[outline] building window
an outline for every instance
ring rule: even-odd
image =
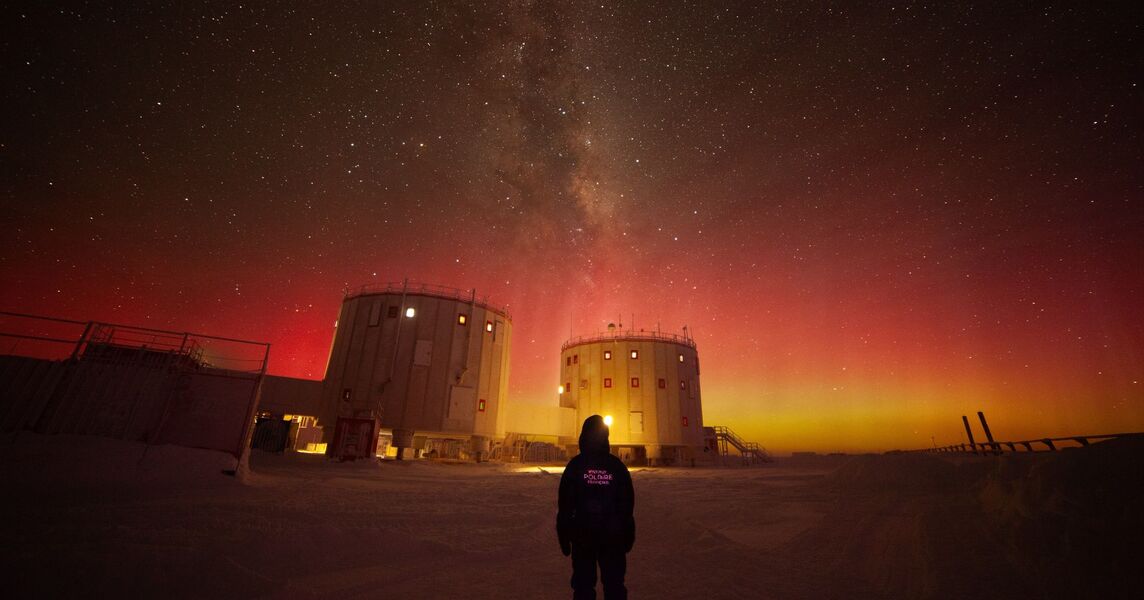
[[[492,321],[486,321],[486,325],[485,329],[487,333],[492,333],[494,329],[494,326]]]
[[[640,387],[639,386],[639,379],[638,377],[634,377],[632,378],[631,379],[631,387],[636,388]]]
[[[686,380],[681,380],[680,383],[680,389],[682,390],[686,390],[687,388],[687,384]]]
[[[630,357],[633,359],[638,359],[639,355],[638,350],[631,350],[630,353]]]
[[[566,357],[566,366],[571,366],[572,362],[572,358],[570,357]]]
[[[611,388],[612,386],[612,379],[610,378],[605,378],[604,381],[604,387],[607,388]]]
[[[683,427],[687,427],[689,423],[688,418],[687,416],[683,416],[682,419],[682,425]]]
[[[666,388],[666,380],[663,378],[659,378],[658,381],[658,386],[661,390]]]
[[[570,393],[571,389],[571,384],[570,382],[566,382],[564,386],[564,390],[569,393]]]
[[[684,356],[683,354],[679,354],[678,357],[678,361],[681,363],[685,362],[684,361]]]
[[[581,379],[580,384],[580,389],[587,389],[588,387],[589,380],[587,379]]]
[[[572,357],[572,363],[574,364],[578,364],[578,354],[574,354]]]
[[[459,316],[458,317],[457,321],[458,325],[464,326],[467,325],[468,317],[466,314],[462,313],[457,315]]]
[[[612,352],[609,350],[605,350],[604,353],[604,360],[611,360],[612,358]]]
[[[379,325],[381,310],[381,301],[377,301],[371,304],[370,308],[368,326],[377,326]]]
[[[485,412],[486,410],[486,400],[484,399],[479,399],[478,404],[478,411],[481,412]]]
[[[351,398],[352,394],[352,390],[349,388],[345,388],[343,391],[342,395],[342,399],[345,401],[349,401]]]
[[[394,305],[388,307],[387,312],[387,318],[397,318],[399,314],[400,308],[399,306]]]
[[[415,316],[416,312],[414,307],[408,307],[405,311],[405,317],[408,318],[412,318]]]

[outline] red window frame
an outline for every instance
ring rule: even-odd
[[[611,388],[612,386],[612,379],[610,378],[604,378],[604,387],[607,388]]]
[[[635,388],[639,388],[640,386],[640,382],[638,377],[632,377],[631,380],[631,387]]]

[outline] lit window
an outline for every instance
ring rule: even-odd
[[[612,386],[612,379],[610,378],[605,378],[604,381],[604,387],[607,388],[611,388]]]
[[[607,360],[611,360],[612,358],[612,353],[610,350],[606,350],[605,352],[604,350],[604,359]]]
[[[683,354],[679,354],[678,357],[678,361],[681,363],[685,362],[684,361],[684,356]]]
[[[640,387],[639,386],[639,379],[638,377],[634,377],[632,378],[631,379],[631,387],[636,388]]]
[[[457,324],[462,326],[467,325],[468,318],[467,315],[462,313],[463,314],[458,314]]]
[[[558,393],[560,394],[564,394],[565,392],[565,386],[561,385],[562,386],[558,386]]]
[[[666,388],[666,380],[662,378],[658,379],[658,386],[661,390]]]
[[[492,333],[494,329],[494,326],[492,321],[486,321],[486,325],[485,329],[487,333]]]
[[[634,349],[630,351],[630,357],[633,359],[638,359],[639,355],[638,352],[639,351]]]
[[[484,399],[479,399],[478,406],[478,411],[481,412],[485,412],[486,408],[486,400]]]
[[[414,317],[416,312],[414,308],[413,307],[409,307],[405,310],[405,314],[406,318],[412,318]]]
[[[687,427],[689,423],[688,418],[689,417],[683,416],[682,419],[682,426]]]

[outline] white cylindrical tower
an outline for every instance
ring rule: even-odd
[[[599,414],[610,420],[610,440],[615,452],[627,461],[672,464],[690,460],[703,450],[703,438],[698,356],[695,342],[688,337],[654,332],[616,330],[610,327],[608,332],[570,339],[562,345],[561,357],[560,406],[575,408],[578,424],[592,414]]]
[[[503,437],[511,320],[507,311],[481,299],[472,291],[405,282],[362,287],[344,296],[324,380],[321,418],[328,439],[338,418],[376,418],[382,428],[390,428],[399,453],[413,445],[414,433],[469,438],[476,456],[487,450],[490,438]]]

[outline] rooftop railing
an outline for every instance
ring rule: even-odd
[[[687,336],[653,331],[616,329],[611,331],[570,338],[561,345],[561,352],[571,347],[583,344],[607,341],[656,341],[673,343],[696,349],[696,345],[693,339]]]
[[[114,360],[126,359],[132,352],[164,353],[183,356],[202,366],[256,374],[265,372],[268,360],[269,343],[186,332],[165,330],[92,321],[80,321],[20,313],[0,311],[0,354],[17,355],[43,359]]]
[[[493,304],[487,296],[477,297],[475,289],[465,290],[439,285],[415,282],[385,282],[387,283],[366,284],[353,289],[346,289],[345,294],[346,299],[375,294],[401,294],[426,296],[469,303],[473,304],[500,314],[507,318],[512,318],[507,307]]]

